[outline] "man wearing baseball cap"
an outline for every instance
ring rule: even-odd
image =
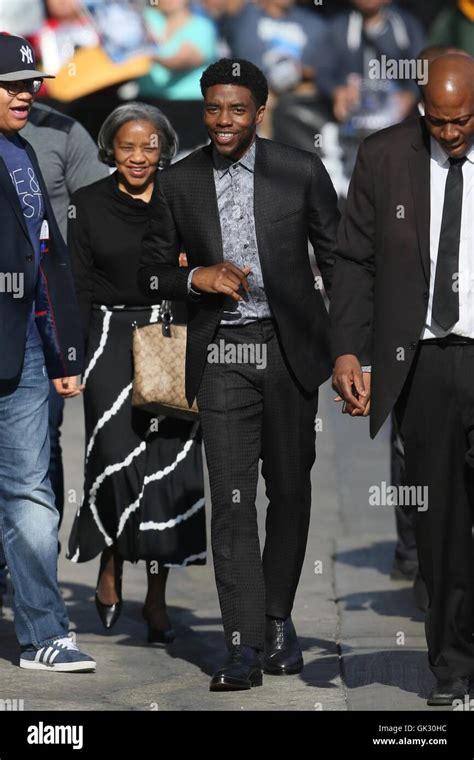
[[[52,378],[57,392],[66,399],[78,395],[82,391],[76,379],[83,367],[83,343],[68,254],[53,213],[33,148],[17,134],[26,124],[34,98],[47,74],[37,71],[34,53],[29,43],[21,37],[0,33],[0,519],[1,537],[15,592],[15,629],[21,649],[20,668],[69,672],[95,670],[96,662],[77,648],[74,635],[68,633],[69,621],[57,580],[58,515],[48,475],[50,449],[48,431],[48,376]]]

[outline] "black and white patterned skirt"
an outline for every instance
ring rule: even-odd
[[[131,403],[133,372],[132,340],[134,325],[141,326],[157,320],[159,307],[110,307],[94,305],[92,313],[86,362],[84,400],[86,439],[84,490],[82,501],[75,517],[69,541],[68,558],[77,562],[90,561],[105,548],[114,544],[121,558],[135,562],[141,559],[154,560],[169,566],[181,566],[206,563],[206,535],[202,453],[199,423],[161,417],[155,419],[149,413],[133,408]]]

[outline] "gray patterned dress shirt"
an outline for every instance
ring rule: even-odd
[[[245,300],[228,304],[222,314],[221,325],[244,325],[259,319],[271,318],[271,312],[265,293],[256,237],[254,213],[254,174],[256,147],[255,140],[248,151],[236,162],[221,155],[214,149],[213,153],[214,169],[214,177],[221,228],[224,260],[230,261],[241,269],[249,265],[252,271],[248,276],[249,292],[239,291]],[[188,288],[191,284],[193,269],[188,280]]]

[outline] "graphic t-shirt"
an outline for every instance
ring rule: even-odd
[[[40,260],[40,236],[44,215],[44,201],[39,182],[32,164],[26,151],[17,135],[10,136],[0,135],[0,155],[6,166],[18,196],[31,241],[34,255],[35,278],[37,280]],[[36,305],[32,302],[27,327],[27,347],[42,343],[36,327],[34,310]]]

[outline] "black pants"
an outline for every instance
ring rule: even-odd
[[[395,551],[395,558],[398,560],[405,560],[413,562],[418,562],[416,546],[416,539],[415,535],[416,527],[416,510],[398,504],[395,508],[395,515],[397,539]],[[395,413],[392,417],[391,442],[391,485],[397,486],[406,486],[405,456],[404,445],[398,427]]]
[[[421,343],[407,382],[397,405],[397,416],[405,446],[406,475],[408,484],[428,487],[428,510],[416,512],[416,536],[421,575],[426,582],[430,604],[425,624],[430,666],[437,677],[474,676],[474,558],[472,536],[474,497],[474,345],[441,345]]]
[[[315,419],[319,394],[307,395],[299,387],[287,365],[272,320],[262,320],[243,327],[220,327],[214,339],[214,345],[259,346],[266,362],[254,363],[212,363],[209,355],[197,399],[202,421],[202,430],[210,479],[212,506],[211,536],[216,580],[227,646],[241,644],[262,649],[264,644],[265,614],[286,618],[291,612],[304,558],[310,518],[311,500],[310,472],[315,459]],[[255,503],[260,457],[268,500],[265,547],[261,558]]]

